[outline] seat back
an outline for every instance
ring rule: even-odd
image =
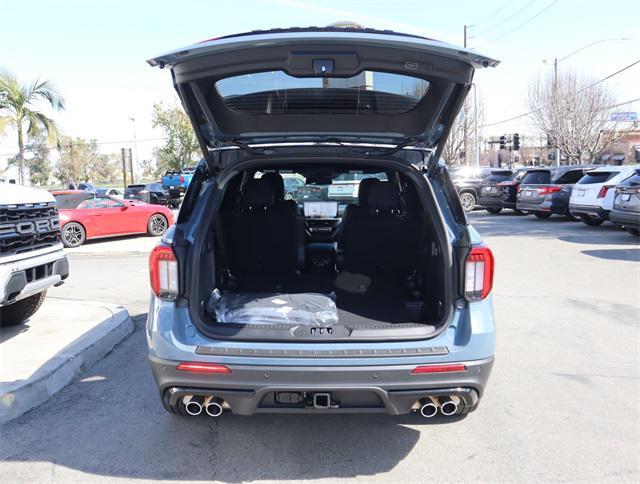
[[[246,185],[241,196],[238,211],[231,216],[227,247],[232,272],[239,274],[284,274],[294,272],[299,266],[300,241],[296,216],[290,209],[276,203],[272,186],[264,180],[251,180]]]
[[[410,247],[411,235],[410,225],[402,211],[402,205],[398,188],[393,182],[381,182],[369,184],[366,207],[357,207],[344,222],[340,247],[344,268],[352,272],[368,274],[383,272],[400,274],[406,272],[411,265]]]

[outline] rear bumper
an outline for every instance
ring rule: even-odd
[[[534,203],[528,203],[519,199],[516,204],[517,209],[520,210],[531,213],[538,212],[543,212],[561,215],[566,215],[568,212],[568,202],[563,199],[546,198],[543,202],[538,204]]]
[[[478,201],[478,205],[485,208],[502,208],[504,207],[503,203],[501,199],[496,197],[480,197]]]
[[[419,400],[427,396],[459,395],[463,403],[462,414],[475,409],[483,392],[493,366],[493,357],[480,360],[460,362],[466,365],[466,371],[444,373],[411,374],[416,365],[377,365],[353,367],[245,365],[226,365],[232,372],[225,374],[201,374],[175,370],[178,362],[160,359],[150,356],[149,359],[154,376],[158,384],[163,403],[168,410],[173,411],[179,398],[187,394],[199,393],[220,397],[227,403],[234,414],[251,415],[257,413],[293,413],[306,412],[339,413],[367,412],[397,415],[409,413]],[[320,409],[306,406],[302,403],[295,405],[285,405],[275,402],[275,392],[330,393],[337,403],[336,407]]]
[[[609,219],[609,211],[603,208],[598,206],[586,205],[570,204],[569,207],[570,214],[576,217],[589,217],[605,221]]]
[[[622,225],[626,227],[640,229],[640,214],[634,213],[613,209],[609,214],[609,219],[613,222],[617,224]]]
[[[0,306],[11,304],[17,301],[41,292],[52,286],[60,284],[69,275],[69,267],[67,257],[60,244],[58,249],[55,249],[48,253],[4,263],[0,259]]]

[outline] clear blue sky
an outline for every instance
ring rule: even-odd
[[[133,125],[127,118],[135,116],[141,158],[147,157],[156,141],[144,141],[161,135],[150,127],[151,105],[157,101],[172,101],[174,97],[169,72],[150,68],[144,61],[158,54],[208,38],[255,29],[294,26],[325,25],[340,20],[352,20],[368,26],[420,34],[462,45],[463,24],[471,24],[469,46],[503,61],[499,67],[480,71],[475,77],[486,109],[486,123],[495,122],[526,112],[525,95],[528,82],[534,77],[548,71],[542,61],[564,56],[589,43],[605,38],[626,37],[636,40],[603,42],[578,53],[560,64],[561,69],[574,69],[598,80],[640,58],[640,15],[637,1],[524,0],[374,1],[300,1],[296,0],[232,1],[199,0],[111,1],[54,1],[4,0],[0,17],[0,69],[8,69],[25,81],[38,76],[52,79],[66,98],[68,106],[66,113],[55,116],[67,135],[98,139],[103,142],[132,139]],[[620,101],[640,97],[640,64],[607,82]],[[526,122],[519,121],[485,129],[483,135],[494,135],[512,131],[531,132]],[[6,154],[16,150],[10,133],[0,140],[0,166]],[[101,145],[106,153],[130,144],[119,143]],[[640,110],[637,103],[625,110]]]

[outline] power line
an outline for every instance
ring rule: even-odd
[[[495,42],[514,32],[518,30],[532,21],[545,12],[553,6],[559,1],[555,0],[552,2],[536,14],[512,29],[491,40],[487,43]]]
[[[470,27],[474,27],[482,23],[488,19],[511,4],[515,0],[509,0],[497,9],[493,11],[485,17],[482,19],[469,26]]]
[[[474,37],[480,36],[492,31],[497,27],[502,24],[510,20],[516,16],[523,11],[532,4],[536,0],[530,0],[529,2],[525,4],[522,8],[518,9],[515,13],[493,25],[493,26],[485,30],[475,34]]]
[[[623,72],[640,63],[640,58],[632,63],[597,81],[579,90],[578,93],[581,93]],[[487,124],[479,126],[483,128],[502,124],[522,118],[534,113],[541,109],[537,109],[521,114],[517,116],[496,122]],[[638,99],[628,101],[613,106],[609,106],[604,109],[608,109],[622,105],[627,104],[638,101]]]

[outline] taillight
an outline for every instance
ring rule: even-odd
[[[178,275],[178,265],[177,260],[170,246],[162,244],[155,247],[151,253],[149,259],[149,265],[150,281],[152,290],[157,297],[167,300],[173,300],[177,299],[179,290]]]
[[[475,301],[485,299],[491,291],[493,282],[494,266],[494,258],[490,249],[486,245],[472,248],[465,264],[465,298],[470,301]]]
[[[231,373],[231,370],[227,367],[223,365],[211,363],[185,362],[182,362],[177,365],[176,369],[180,371],[185,371],[201,373],[225,373]]]
[[[184,183],[185,179],[184,176],[180,176],[180,183]]]
[[[606,186],[602,186],[597,196],[598,199],[603,198],[605,198],[609,190],[615,187],[616,186],[610,185]]]
[[[555,187],[545,187],[537,188],[537,190],[538,194],[543,195],[547,195],[553,193],[560,192],[562,189],[562,187],[557,187],[553,186]]]

